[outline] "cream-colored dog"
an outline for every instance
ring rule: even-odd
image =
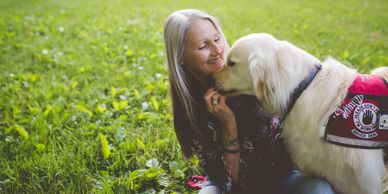
[[[310,84],[303,92],[297,100],[282,124],[284,135],[284,140],[294,162],[305,174],[323,177],[333,185],[337,193],[346,194],[380,194],[386,187],[382,188],[387,174],[383,158],[384,154],[382,149],[357,149],[332,144],[322,140],[329,117],[341,103],[346,96],[348,88],[352,83],[357,73],[356,71],[331,58],[323,62],[306,52],[285,41],[280,41],[268,34],[252,34],[241,38],[232,46],[227,58],[227,66],[215,74],[216,86],[219,90],[230,96],[245,94],[256,96],[266,111],[273,114],[284,115],[290,102],[290,96],[297,87],[316,64],[321,64],[322,67]],[[388,67],[376,70],[376,74],[385,75],[388,79]]]

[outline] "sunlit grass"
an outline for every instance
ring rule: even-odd
[[[59,193],[111,192],[122,193],[155,193],[190,192],[185,186],[185,179],[188,175],[199,174],[198,160],[183,160],[173,130],[162,34],[164,20],[172,11],[183,8],[200,8],[219,18],[229,42],[233,43],[238,37],[255,32],[265,32],[273,34],[280,39],[286,39],[322,59],[330,55],[365,73],[376,67],[388,65],[388,2],[383,0],[369,1],[346,0],[342,1],[242,1],[213,1],[209,2],[189,1],[126,1],[122,0],[106,1],[78,1],[2,0],[0,4],[1,11],[0,28],[0,193]]]

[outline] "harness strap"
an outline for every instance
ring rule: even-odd
[[[322,65],[320,64],[315,64],[313,69],[310,70],[309,73],[302,81],[298,86],[298,87],[294,89],[294,90],[290,95],[289,102],[285,113],[281,119],[280,122],[280,127],[277,128],[273,133],[273,138],[277,141],[283,141],[283,129],[281,128],[281,124],[285,119],[291,111],[293,107],[297,100],[306,88],[310,85],[312,81],[320,70],[322,69]]]
[[[294,89],[294,90],[290,95],[290,99],[285,113],[282,120],[284,120],[292,109],[297,100],[306,88],[310,85],[312,81],[320,70],[321,70],[322,66],[321,64],[315,64],[313,69],[310,70],[308,75],[302,81],[298,86],[298,87]]]

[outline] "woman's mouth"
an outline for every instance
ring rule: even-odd
[[[222,58],[221,57],[217,57],[219,58],[213,59],[208,61],[209,64],[222,64],[223,62]]]

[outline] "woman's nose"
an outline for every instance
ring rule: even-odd
[[[218,55],[222,53],[223,51],[222,47],[220,47],[222,46],[216,43],[214,44],[213,45],[212,52],[214,55]]]

